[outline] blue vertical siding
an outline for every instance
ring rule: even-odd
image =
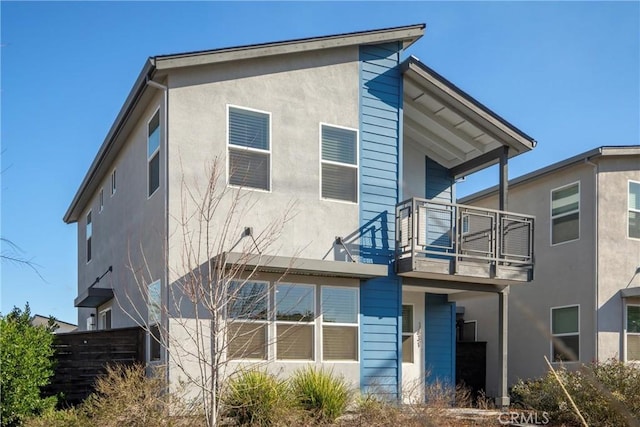
[[[438,381],[451,385],[455,385],[455,319],[456,315],[455,302],[448,302],[447,295],[433,294],[425,294],[425,371],[427,375],[426,379],[427,383],[432,383]]]
[[[401,281],[394,275],[391,263],[395,248],[395,208],[399,195],[402,100],[402,77],[398,67],[401,50],[400,42],[360,47],[360,167],[359,171],[360,187],[359,199],[360,207],[360,257],[362,262],[389,265],[389,276],[362,282],[360,296],[361,356],[361,388],[366,392],[374,392],[398,399],[401,376]]]

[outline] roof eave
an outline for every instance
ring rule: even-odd
[[[155,56],[157,69],[161,70],[247,59],[277,55],[306,52],[323,49],[401,41],[403,44],[403,48],[407,48],[424,35],[425,23],[407,26],[342,34],[285,41],[228,48],[171,55]]]
[[[124,104],[119,112],[99,150],[88,170],[81,184],[76,193],[63,218],[64,222],[68,224],[73,223],[77,221],[81,212],[79,203],[86,190],[95,178],[96,173],[108,154],[125,122],[143,93],[148,81],[156,70],[154,58],[148,58],[127,97]]]

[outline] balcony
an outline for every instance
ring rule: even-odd
[[[505,285],[531,281],[533,277],[533,243],[534,217],[515,213],[431,200],[414,198],[396,205],[396,271],[399,276],[442,281]]]

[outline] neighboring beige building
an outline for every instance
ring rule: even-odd
[[[512,286],[510,291],[508,360],[509,364],[509,385],[517,380],[541,376],[548,370],[544,356],[553,362],[563,359],[566,366],[613,358],[625,361],[640,361],[640,146],[603,146],[509,181],[509,209],[534,215],[536,223],[534,243],[536,256],[533,282],[526,286]],[[497,353],[495,314],[497,307],[494,300],[487,298],[469,299],[458,299],[458,305],[465,307],[465,322],[476,322],[478,341],[487,341],[488,361]],[[493,188],[462,198],[459,203],[485,207],[497,207],[497,189]],[[495,367],[487,365],[487,387],[490,394],[497,387]]]
[[[52,333],[58,334],[72,332],[76,331],[78,329],[77,325],[59,320],[55,320],[54,325],[55,329]],[[48,326],[50,318],[42,315],[37,314],[31,317],[30,323],[34,326]]]

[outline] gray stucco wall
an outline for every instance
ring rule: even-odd
[[[78,223],[78,294],[82,293],[112,265],[114,271],[106,275],[95,287],[114,288],[115,299],[96,310],[99,312],[111,306],[112,312],[112,328],[118,328],[136,325],[138,316],[146,317],[146,305],[135,277],[137,276],[141,285],[161,278],[163,273],[164,222],[163,209],[163,186],[149,199],[147,189],[147,123],[162,103],[159,93],[147,107],[132,131],[126,138],[127,142],[117,157],[107,176],[102,177],[100,186],[84,209]],[[86,263],[86,215],[92,210],[92,260]],[[92,313],[98,315],[94,309],[82,308],[78,310],[78,330],[86,330],[86,320]],[[116,169],[116,192],[111,196],[111,172]],[[104,190],[104,207],[100,213],[99,200],[100,187]],[[164,172],[161,161],[161,177]]]
[[[238,239],[243,226],[251,226],[256,235],[263,233],[275,222],[280,225],[267,252],[271,254],[320,259],[335,259],[334,240],[336,236],[348,237],[358,230],[358,204],[324,200],[320,196],[320,122],[357,129],[359,121],[358,94],[358,50],[354,47],[291,55],[286,58],[272,57],[179,70],[170,75],[169,152],[170,172],[169,210],[171,242],[169,250],[172,281],[184,270],[181,259],[185,249],[181,220],[184,211],[191,212],[195,204],[180,199],[185,189],[203,188],[207,181],[206,170],[216,157],[221,168],[216,186],[218,192],[223,191],[227,193],[213,219],[218,230],[230,211],[233,197],[239,194],[242,199],[234,214],[222,246],[217,235],[215,253],[203,254],[201,261],[223,250],[229,250]],[[271,113],[271,192],[226,187],[227,126],[227,108],[229,104]],[[282,223],[286,213],[290,221]]]

